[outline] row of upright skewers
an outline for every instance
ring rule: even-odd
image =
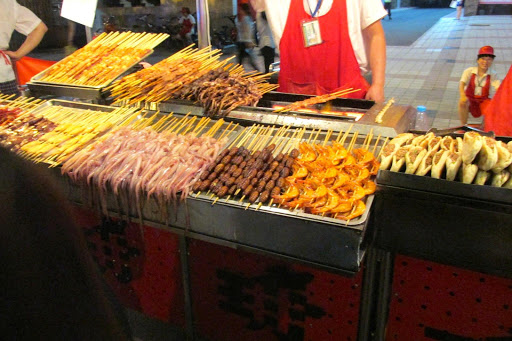
[[[35,81],[39,82],[54,83],[69,85],[95,87],[109,85],[112,81],[151,53],[154,48],[170,36],[163,33],[157,34],[151,33],[113,32],[111,33],[103,33],[82,48],[77,50],[70,55],[45,70],[40,78]]]
[[[211,117],[217,116],[224,117],[238,106],[255,106],[264,93],[276,89],[277,85],[270,84],[266,81],[271,75],[254,72],[245,72],[241,65],[229,63],[232,58],[220,60],[221,52],[210,47],[199,49],[190,46],[149,67],[127,76],[113,83],[110,89],[116,103],[132,105],[139,103],[158,103],[172,99],[183,99],[195,101],[205,108],[205,115]]]
[[[5,147],[14,151],[23,157],[34,162],[43,162],[54,166],[59,165],[70,156],[83,147],[112,128],[124,125],[136,119],[138,110],[134,108],[115,108],[110,112],[72,108],[58,105],[46,105],[38,100],[32,100],[21,97],[9,103],[18,109],[16,117],[0,126],[0,144]]]
[[[134,108],[118,108],[111,112],[98,112],[58,106],[42,105],[37,110],[25,112],[0,131],[0,136],[7,131],[11,134],[17,133],[22,143],[12,145],[12,149],[29,160],[63,166],[61,171],[73,181],[86,186],[97,195],[97,202],[107,214],[107,193],[112,192],[125,213],[136,211],[141,218],[146,201],[155,199],[164,217],[168,216],[167,208],[188,196],[190,192],[214,194],[213,205],[221,199],[238,201],[248,208],[254,203],[256,210],[265,205],[350,220],[362,214],[365,210],[364,197],[375,190],[375,184],[370,178],[377,173],[378,163],[373,155],[380,136],[371,151],[372,135],[367,136],[361,147],[354,149],[359,133],[354,132],[348,145],[349,131],[338,133],[336,139],[332,131],[298,129],[292,130],[288,127],[272,127],[256,125],[246,128],[240,133],[237,124],[213,121],[209,118],[164,116]],[[40,131],[29,140],[23,134],[33,122],[43,123],[47,130]],[[229,139],[233,140],[226,148]]]
[[[21,113],[27,110],[32,109],[36,107],[45,101],[38,99],[25,97],[21,97],[15,98],[15,95],[4,95],[0,93],[0,127],[8,124],[15,120]]]
[[[223,120],[213,121],[208,118],[164,116],[160,118],[153,115],[142,119],[128,126],[113,130],[102,138],[78,152],[63,164],[62,173],[67,175],[76,183],[92,188],[98,195],[98,203],[104,213],[108,214],[107,193],[114,193],[119,212],[124,212],[129,216],[130,212],[136,212],[142,219],[142,210],[148,200],[154,198],[157,202],[164,219],[167,220],[167,209],[170,204],[177,205],[178,201],[186,198],[192,185],[204,169],[213,161],[238,126],[225,124]]]
[[[350,131],[341,132],[332,141],[333,131],[326,131],[323,141],[317,142],[322,130],[307,132],[305,128],[290,132],[288,127],[274,128],[276,127],[253,126],[248,128],[227,148],[215,160],[201,175],[198,181],[192,187],[196,197],[203,193],[210,197],[214,204],[220,200],[240,202],[247,209],[252,205],[257,210],[263,205],[274,206],[337,218],[348,221],[362,215],[366,208],[364,198],[375,191],[375,184],[371,177],[377,173],[379,165],[374,155],[380,136],[371,151],[370,146],[373,137],[371,133],[366,137],[360,148],[354,148],[359,132],[354,133],[348,146],[344,146]]]

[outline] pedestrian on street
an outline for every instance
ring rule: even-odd
[[[388,17],[390,21],[392,19],[391,15],[391,11],[392,1],[390,0],[384,0],[384,7],[388,12]]]
[[[256,20],[260,51],[264,59],[264,63],[265,73],[269,73],[270,65],[275,61],[275,44],[273,39],[272,34],[265,12],[258,12],[257,15]]]
[[[178,34],[178,38],[182,41],[184,45],[188,45],[192,44],[193,40],[192,41],[192,36],[195,32],[195,28],[196,22],[195,18],[193,17],[189,8],[187,7],[183,7],[181,13],[182,14],[179,19],[179,23],[181,26],[180,32]]]
[[[259,69],[255,61],[255,48],[257,45],[255,39],[256,35],[255,26],[254,22],[251,16],[250,6],[246,3],[241,3],[238,10],[238,15],[236,19],[236,23],[238,35],[237,39],[238,51],[238,63],[243,65],[244,59],[248,58],[251,65],[255,70],[259,70]]]
[[[464,0],[458,0],[457,3],[457,9],[456,20],[460,20],[461,14],[462,14],[462,10],[464,6]]]

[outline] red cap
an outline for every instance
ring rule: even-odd
[[[490,55],[494,58],[495,57],[494,52],[494,50],[492,46],[484,46],[479,49],[478,55]]]

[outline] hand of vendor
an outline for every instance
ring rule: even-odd
[[[16,61],[20,60],[23,56],[23,55],[17,52],[13,51],[4,51],[4,53],[10,57],[11,61],[15,62]]]
[[[383,86],[379,86],[374,84],[372,84],[368,90],[365,96],[365,99],[370,100],[372,100],[378,103],[382,103],[385,99],[384,94],[384,90]]]
[[[461,93],[460,96],[460,98],[459,103],[464,104],[468,101],[467,96],[466,97],[465,93]]]
[[[252,42],[245,42],[245,46],[247,49],[251,49],[257,46],[256,45],[256,44]]]

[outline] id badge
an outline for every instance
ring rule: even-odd
[[[303,20],[301,23],[304,41],[304,47],[308,47],[321,44],[323,41],[321,35],[319,23],[318,19],[313,18],[309,20]]]

